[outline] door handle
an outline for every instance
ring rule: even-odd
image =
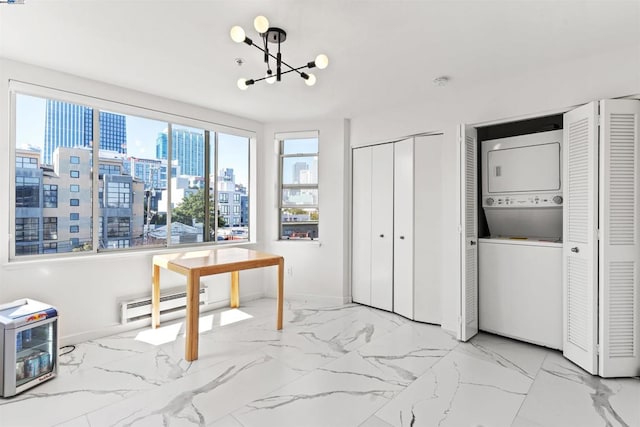
[[[471,247],[472,246],[476,245],[476,242],[472,240],[470,242]]]
[[[380,238],[384,238],[384,234],[380,234],[379,236]]]
[[[405,237],[403,236],[398,237],[403,240],[404,240]]]
[[[579,248],[577,247],[573,247],[572,249],[571,247],[571,252],[577,253],[579,252]]]

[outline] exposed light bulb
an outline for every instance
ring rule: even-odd
[[[321,69],[325,69],[328,65],[329,61],[327,55],[323,54],[319,54],[315,59],[315,64],[317,68]]]
[[[230,32],[230,36],[233,41],[237,43],[240,43],[244,41],[246,36],[244,31],[242,27],[238,26],[235,26],[231,28]]]
[[[261,34],[263,34],[267,32],[269,28],[269,22],[267,18],[263,16],[257,16],[254,20],[254,27],[257,32]]]
[[[310,73],[308,73],[308,77],[309,78],[305,79],[305,83],[309,86],[311,86],[315,85],[316,81],[316,78],[314,74]]]
[[[241,78],[237,80],[237,85],[240,90],[247,90],[248,86],[246,83],[246,79],[245,78]]]
[[[276,82],[276,76],[272,74],[272,75],[266,77],[265,80],[268,84],[272,84]]]

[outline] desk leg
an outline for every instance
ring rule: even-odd
[[[277,303],[277,330],[282,329],[283,325],[283,314],[284,284],[284,258],[280,258],[278,266],[278,280]]]
[[[232,271],[231,274],[231,281],[230,304],[230,308],[239,308],[239,271]]]
[[[160,267],[154,263],[152,273],[152,328],[156,328],[160,326],[159,314],[160,292]]]
[[[188,361],[192,361],[198,359],[199,325],[199,295],[200,275],[199,271],[191,271],[187,276],[187,303],[186,326],[186,340],[185,359]]]

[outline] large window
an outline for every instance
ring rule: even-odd
[[[58,208],[58,186],[51,184],[43,184],[43,197],[44,195],[43,206],[45,208]]]
[[[106,191],[107,196],[106,207],[109,208],[122,208],[127,209],[130,207],[131,193],[131,184],[128,182],[107,182],[107,193]]]
[[[109,238],[128,237],[130,234],[130,217],[107,217],[107,232]]]
[[[280,202],[279,217],[280,239],[287,240],[313,240],[319,237],[318,227],[319,221],[318,196],[318,151],[319,141],[317,132],[298,133],[277,135],[280,147]]]
[[[216,163],[216,187],[219,197],[222,197],[218,211],[218,241],[240,241],[249,239],[249,208],[248,204],[249,198],[249,138],[222,133],[218,133],[217,138]],[[226,206],[223,211],[222,206]]]
[[[58,240],[58,224],[57,217],[43,217],[43,240]]]
[[[244,136],[215,131],[216,125],[176,116],[176,123],[118,112],[118,104],[70,94],[63,95],[82,100],[82,104],[16,93],[14,109],[16,136],[14,143],[15,173],[15,203],[12,216],[16,238],[12,256],[107,250],[244,240],[249,239],[249,165],[250,138],[245,131],[237,131]],[[148,117],[168,117],[172,115],[125,105],[127,111],[135,110]],[[30,87],[28,91],[61,94],[55,91]],[[99,130],[100,144],[94,144],[93,137]],[[114,106],[108,111],[100,108],[105,105]],[[98,204],[93,203],[96,192]],[[192,124],[188,127],[181,120]]]
[[[120,165],[108,164],[101,163],[99,166],[99,174],[102,175],[121,175],[121,167]]]
[[[39,240],[39,219],[31,217],[32,218],[16,218],[16,237],[15,235],[16,242],[31,242]]]
[[[38,159],[33,157],[28,157],[16,156],[16,168],[19,169],[37,169],[38,167]]]
[[[30,177],[16,176],[15,183],[16,181],[16,207],[32,207],[37,208],[39,207],[40,179],[35,177]]]

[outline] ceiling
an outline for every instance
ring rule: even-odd
[[[0,56],[266,122],[305,120],[311,118],[349,118],[440,95],[444,91],[461,94],[474,86],[616,49],[640,48],[640,1],[522,1],[296,0],[192,0],[66,1],[26,0],[24,5],[0,5]],[[318,84],[308,88],[302,79],[290,73],[282,81],[271,86],[262,81],[242,92],[236,87],[237,78],[258,78],[266,73],[259,50],[230,40],[229,29],[240,24],[254,41],[260,38],[251,25],[258,13],[268,17],[272,26],[284,28],[289,35],[282,47],[283,59],[295,67],[314,59],[319,52],[329,55],[329,68],[315,71]],[[444,75],[451,79],[446,87],[435,86],[432,79]],[[234,60],[239,57],[245,60],[240,68]]]

